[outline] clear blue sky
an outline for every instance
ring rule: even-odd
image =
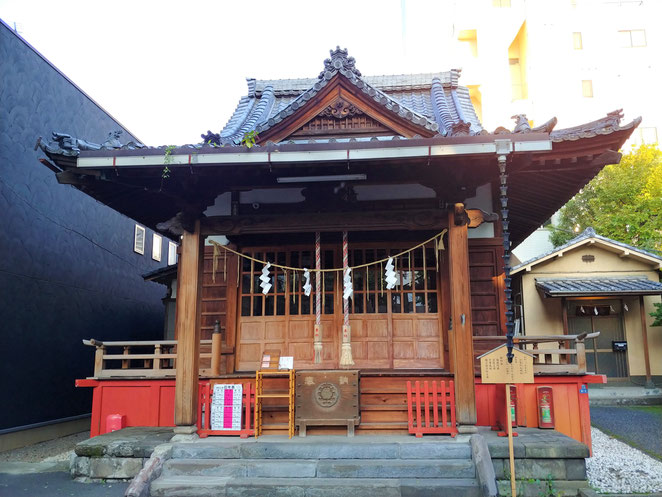
[[[451,19],[455,1],[412,0],[258,1],[158,1],[148,0],[107,2],[75,0],[50,1],[34,0],[0,0],[0,18],[13,27],[34,47],[116,118],[148,145],[198,143],[201,134],[209,129],[218,132],[229,118],[239,98],[246,93],[245,77],[268,78],[317,77],[330,48],[340,45],[356,58],[358,68],[366,75],[440,71],[450,69],[451,61],[443,50],[452,35]]]

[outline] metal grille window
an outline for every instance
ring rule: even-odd
[[[168,265],[173,265],[177,263],[177,245],[175,242],[169,241],[168,248]]]
[[[152,259],[157,261],[161,261],[162,255],[162,237],[157,234],[153,234],[152,255]]]
[[[144,227],[135,224],[134,235],[134,252],[140,254],[144,254],[145,248],[145,243],[146,231]]]
[[[427,248],[423,254],[423,247],[396,259],[396,269],[399,280],[395,288],[391,290],[386,289],[384,264],[373,265],[353,271],[352,276],[354,293],[350,302],[352,313],[357,314],[416,313],[437,313],[437,279],[436,262],[433,248]],[[359,249],[351,250],[350,265],[354,266],[379,260],[401,251],[402,247],[389,250],[383,249]]]
[[[304,281],[302,272],[285,271],[272,265],[269,270],[270,282],[272,286],[265,296],[262,292],[260,277],[264,266],[259,263],[243,258],[241,262],[241,316],[254,316],[315,315],[315,293],[317,273],[310,271],[312,291],[310,296],[306,296],[303,289]],[[246,250],[242,252],[256,259],[269,261],[284,266],[313,269],[315,267],[314,252],[310,250],[275,251]],[[323,314],[334,314],[334,293],[337,275],[333,272],[322,273],[323,287],[322,310]],[[322,250],[322,268],[329,268],[334,267],[335,252],[331,250]]]

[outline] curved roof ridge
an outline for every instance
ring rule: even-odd
[[[346,79],[378,104],[421,127],[433,131],[438,131],[439,125],[422,114],[411,109],[365,81],[356,67],[354,58],[348,56],[347,49],[336,48],[330,51],[331,57],[324,60],[324,68],[310,88],[303,92],[278,113],[259,125],[255,128],[258,133],[264,132],[292,114],[311,99],[315,95],[337,74],[342,74]]]
[[[620,122],[624,116],[622,109],[618,109],[610,112],[604,117],[590,122],[564,129],[554,130],[550,132],[550,138],[555,142],[576,140],[580,138],[590,138],[599,135],[605,135],[610,134],[616,131],[625,130],[637,127],[642,121],[641,117],[634,118],[631,122],[621,126]]]
[[[444,136],[449,135],[453,121],[445,96],[442,83],[438,78],[434,78],[432,83],[431,90],[431,94],[436,121],[440,124],[440,128]]]

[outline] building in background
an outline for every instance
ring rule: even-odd
[[[662,294],[662,285],[659,281],[662,257],[599,235],[591,228],[587,228],[584,232],[564,245],[513,267],[512,271],[517,316],[522,318],[522,329],[528,337],[551,335],[573,335],[600,332],[599,336],[586,342],[587,369],[608,376],[609,381],[628,380],[652,388],[662,377],[662,363],[658,360],[662,353],[662,328],[652,326],[654,320],[650,315]]]
[[[558,127],[574,126],[619,108],[626,109],[626,119],[643,115],[643,121],[624,148],[624,152],[641,143],[657,144],[662,127],[662,101],[655,96],[662,82],[662,42],[657,25],[662,16],[662,2],[642,0],[471,0],[454,3],[454,63],[462,69],[462,82],[469,87],[476,110],[485,128],[491,131],[503,124],[503,116],[525,116],[542,120],[530,123],[536,127],[556,115],[559,119]],[[548,233],[543,227],[513,251],[520,260],[526,260],[549,250]]]
[[[90,364],[94,351],[82,344],[82,339],[92,337],[103,340],[161,338],[163,321],[162,286],[143,282],[141,274],[165,265],[174,255],[171,241],[72,188],[61,186],[52,171],[38,164],[42,154],[34,144],[40,134],[46,141],[53,130],[103,143],[113,131],[122,130],[122,140],[136,140],[132,135],[6,24],[0,22],[0,190],[0,210],[3,222],[0,246],[0,388],[4,405],[0,412],[0,451],[88,428],[91,396],[87,389],[76,389],[73,380],[93,374]]]

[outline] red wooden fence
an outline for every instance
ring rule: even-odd
[[[448,388],[445,381],[423,381],[422,391],[420,381],[416,381],[412,390],[412,381],[407,381],[407,390],[408,422],[409,433],[421,437],[425,434],[449,434],[454,438],[458,433],[456,425],[455,408],[454,381],[448,381]]]
[[[200,385],[199,391],[198,414],[198,432],[199,437],[204,438],[210,435],[238,435],[242,438],[246,438],[254,435],[254,428],[252,424],[254,416],[253,414],[255,405],[255,391],[252,383],[244,383],[242,397],[242,428],[239,430],[212,430],[210,422],[211,416],[211,406],[213,398],[213,386],[208,382]],[[203,406],[204,408],[204,417],[203,414]]]

